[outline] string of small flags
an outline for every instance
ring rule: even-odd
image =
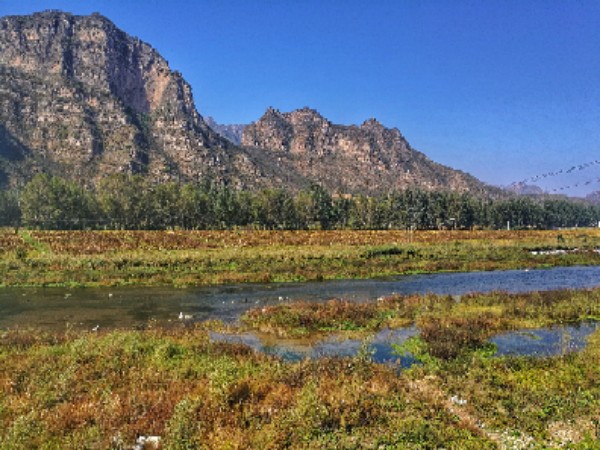
[[[558,171],[553,172],[549,172],[542,174],[536,175],[521,181],[520,183],[525,183],[534,182],[550,177],[552,177],[564,174],[569,174],[575,172],[581,171],[594,166],[600,165],[600,160],[596,160],[588,162],[582,164],[574,165],[567,169],[562,169]]]
[[[549,192],[557,192],[579,187],[583,186],[587,186],[594,183],[600,183],[600,178],[595,178],[597,179],[588,180],[584,182],[578,183],[572,185],[559,187],[553,189]]]

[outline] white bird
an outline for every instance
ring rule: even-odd
[[[139,436],[136,442],[136,445],[132,448],[135,450],[152,449],[156,449],[160,448],[161,442],[161,436]]]
[[[467,400],[461,398],[456,395],[455,395],[451,397],[451,402],[460,406],[463,406],[467,404]]]
[[[193,318],[193,315],[189,314],[185,314],[182,312],[180,312],[178,317],[180,321],[181,320],[189,320]]]
[[[97,325],[91,329],[93,330],[91,331],[97,332],[99,329],[99,325]]]

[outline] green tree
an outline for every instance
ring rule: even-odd
[[[95,217],[96,207],[93,197],[81,187],[72,182],[45,174],[38,174],[25,186],[21,198],[21,206],[23,222],[30,227],[49,229],[82,229]]]
[[[211,205],[209,194],[205,191],[201,185],[186,184],[181,189],[178,207],[180,211],[180,226],[186,229],[206,229],[210,227],[209,225],[213,223]]]
[[[182,213],[180,207],[180,188],[176,183],[170,182],[150,187],[145,195],[147,204],[150,210],[151,214],[147,222],[147,227],[155,229],[172,229],[179,225],[183,222]]]
[[[99,204],[106,222],[109,227],[115,229],[143,229],[148,228],[149,224],[152,220],[152,205],[147,203],[147,191],[149,186],[147,181],[143,177],[136,175],[116,174],[103,179],[99,184],[97,188],[97,195]]]
[[[264,189],[254,195],[252,211],[253,213],[253,222],[264,228],[271,229],[287,229],[294,228],[297,223],[296,211],[294,201],[290,194],[286,191],[281,189]]]
[[[18,195],[15,191],[7,190],[0,190],[0,226],[11,226],[18,227],[21,222],[21,212]]]
[[[321,229],[326,230],[332,228],[336,218],[331,195],[320,185],[316,184],[312,184],[310,191],[314,207],[314,220],[320,224]]]

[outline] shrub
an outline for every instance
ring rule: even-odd
[[[488,312],[474,317],[449,317],[429,315],[418,317],[417,324],[420,330],[421,337],[428,347],[429,353],[437,358],[448,359],[454,358],[465,351],[475,349],[483,345],[500,327],[500,321],[497,316]]]

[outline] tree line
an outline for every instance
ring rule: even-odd
[[[600,216],[600,207],[563,198],[547,198],[515,197],[503,199],[481,199],[465,193],[428,191],[413,188],[377,196],[334,196],[316,184],[305,190],[293,193],[283,189],[239,190],[207,180],[196,184],[163,183],[155,184],[140,176],[116,175],[105,178],[94,188],[85,188],[72,181],[45,174],[38,174],[20,190],[0,190],[0,226],[21,226],[44,229],[226,229],[239,227],[261,229],[465,229],[477,227],[494,229],[510,227],[514,229],[597,226]]]

